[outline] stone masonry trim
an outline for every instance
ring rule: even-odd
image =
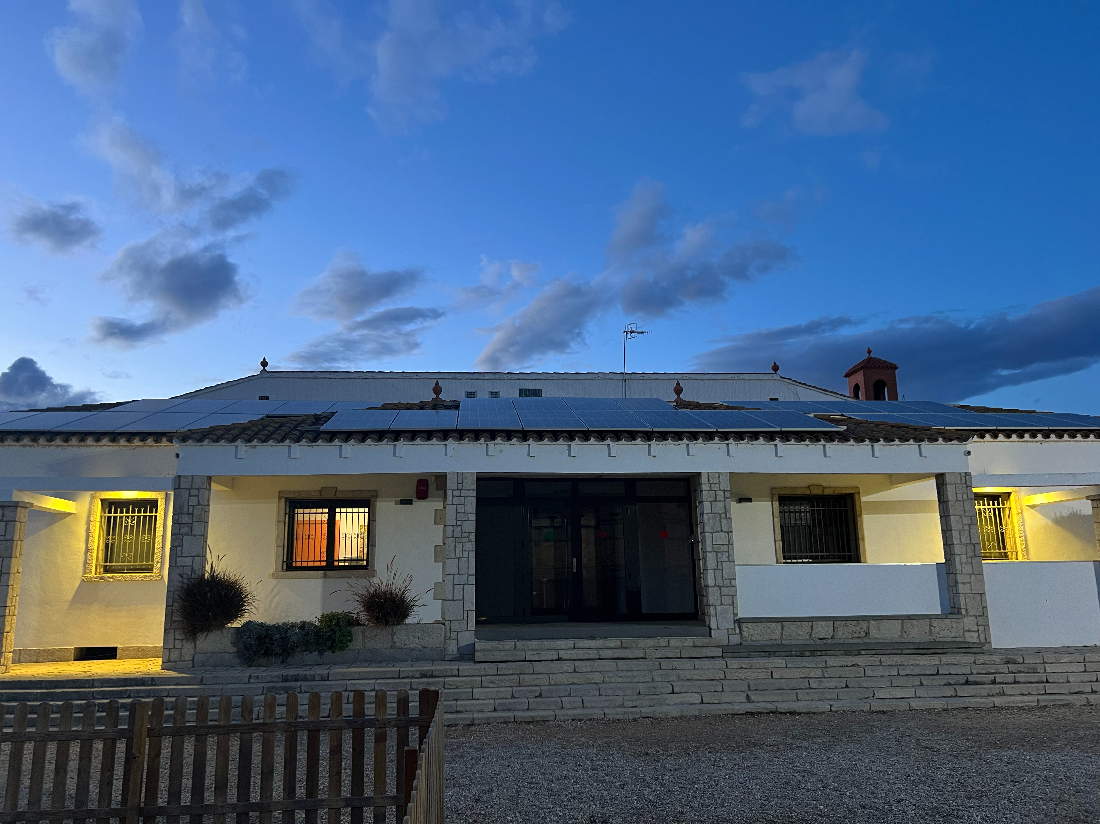
[[[446,654],[448,658],[472,656],[476,623],[475,574],[476,500],[476,473],[449,472],[447,476],[444,534],[444,584],[443,619],[446,626]]]
[[[26,523],[30,504],[25,502],[0,502],[0,608],[2,612],[2,645],[0,649],[0,673],[10,671],[14,646],[14,641]]]
[[[729,477],[728,473],[700,473],[696,482],[697,532],[697,560],[701,584],[701,609],[712,637],[723,644],[739,643],[736,574],[734,552]]]
[[[165,606],[164,639],[161,665],[166,668],[191,667],[194,661],[195,647],[185,636],[175,606],[176,595],[190,577],[202,573],[207,563],[211,483],[210,476],[190,475],[176,475],[173,487],[172,514]]]
[[[989,645],[991,640],[979,531],[973,493],[973,484],[971,472],[936,474],[936,484],[950,613],[964,616],[964,637],[966,641]]]

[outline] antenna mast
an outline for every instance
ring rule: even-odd
[[[627,341],[639,336],[649,334],[648,331],[638,329],[636,322],[629,322],[623,330],[623,363],[622,386],[622,396],[627,398],[626,372],[627,370],[627,358],[626,360]]]

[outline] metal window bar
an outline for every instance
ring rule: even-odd
[[[369,566],[369,503],[365,501],[352,501],[336,503],[305,501],[289,503],[287,522],[287,568],[364,568]]]
[[[153,573],[154,569],[158,505],[157,500],[128,500],[108,501],[101,501],[99,531],[101,541],[97,574]]]
[[[983,560],[1017,560],[1018,554],[1011,500],[1010,496],[997,494],[975,494],[975,503]]]
[[[853,495],[779,496],[779,511],[783,563],[856,563],[860,561]]]

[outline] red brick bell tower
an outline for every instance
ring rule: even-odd
[[[872,357],[870,348],[868,348],[866,358],[849,369],[844,375],[848,380],[849,397],[859,400],[883,400],[898,401],[898,394],[896,376],[898,365],[880,358]]]

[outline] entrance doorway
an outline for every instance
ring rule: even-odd
[[[682,479],[567,480],[479,478],[476,541],[477,618],[480,623],[501,622],[683,620],[697,617],[690,489]]]

